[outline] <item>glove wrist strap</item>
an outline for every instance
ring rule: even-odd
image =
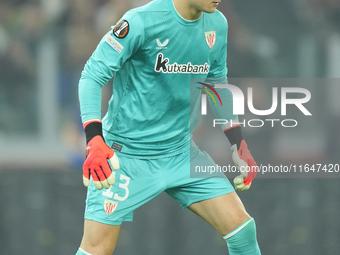
[[[228,129],[224,130],[224,132],[232,146],[235,144],[237,145],[237,149],[241,148],[240,147],[241,142],[243,139],[242,131],[241,130],[241,126],[239,125],[237,126],[235,126]]]
[[[99,136],[103,137],[102,128],[102,122],[98,121],[94,121],[87,124],[86,124],[85,128],[86,140],[86,144],[94,137],[98,135],[101,135]]]

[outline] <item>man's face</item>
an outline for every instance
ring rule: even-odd
[[[190,0],[191,5],[197,9],[197,10],[209,13],[214,13],[218,5],[221,1],[222,0]]]

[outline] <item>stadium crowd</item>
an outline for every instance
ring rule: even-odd
[[[91,0],[87,1],[75,0],[1,0],[0,6],[0,138],[21,135],[39,135],[39,104],[38,67],[49,63],[39,63],[41,46],[46,38],[52,39],[58,55],[57,63],[58,91],[57,98],[60,113],[60,134],[76,154],[83,154],[83,132],[80,123],[77,87],[81,71],[99,41],[111,26],[115,24],[127,10],[144,4],[149,0]],[[278,2],[267,0],[261,2],[226,0],[220,4],[219,9],[227,16],[229,23],[228,58],[229,78],[238,77],[282,78],[305,77],[305,73],[301,72],[301,66],[305,66],[303,56],[300,60],[301,46],[298,46],[302,35],[308,35],[316,41],[317,49],[316,70],[309,72],[315,77],[336,77],[336,71],[331,72],[328,70],[338,70],[340,60],[333,58],[339,45],[332,39],[339,37],[340,3],[335,0],[312,0],[300,1],[286,0]],[[103,92],[103,112],[105,111],[112,88],[105,86]],[[80,139],[69,139],[75,135]]]

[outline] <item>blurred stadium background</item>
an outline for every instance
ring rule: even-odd
[[[81,124],[77,93],[77,86],[82,68],[101,38],[128,9],[145,4],[147,0],[0,0],[0,214],[0,255],[75,254],[81,239],[86,190],[82,184],[81,169],[85,154],[85,141]],[[283,128],[253,130],[245,129],[245,135],[257,161],[263,163],[291,162],[304,163],[339,163],[340,83],[334,78],[340,78],[340,2],[336,0],[261,0],[223,0],[219,7],[229,20],[228,68],[230,78],[325,78],[304,87],[313,91],[310,106],[315,114],[313,120],[302,124],[302,128],[285,134]],[[337,178],[301,178],[269,179],[259,178],[250,190],[239,194],[249,212],[256,220],[258,228],[258,238],[263,254],[287,254],[330,255],[339,254],[340,244],[339,198],[340,188]],[[134,223],[124,223],[115,254],[227,254],[226,244],[212,228],[188,211],[183,211],[175,201],[162,194],[135,212]],[[229,147],[223,133],[198,127],[196,135],[197,144],[206,144],[203,137],[214,136],[221,144],[207,149],[216,160],[230,158]],[[103,89],[103,113],[112,90],[112,82]],[[265,92],[265,88],[261,84],[257,87]],[[321,84],[326,79],[333,82]]]

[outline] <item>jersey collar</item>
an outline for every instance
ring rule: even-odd
[[[196,25],[201,21],[203,14],[203,12],[201,15],[198,19],[194,20],[187,20],[182,17],[177,11],[174,5],[173,0],[168,0],[168,3],[170,6],[171,11],[174,16],[178,22],[184,25],[188,26],[192,26]]]

